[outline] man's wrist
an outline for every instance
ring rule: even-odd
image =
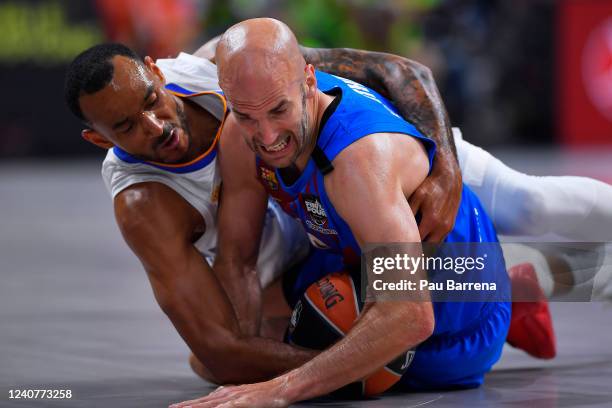
[[[308,390],[312,391],[313,384],[309,384],[309,379],[302,375],[300,375],[299,369],[294,369],[272,380],[273,381],[277,382],[282,398],[289,404],[306,399],[310,398]]]
[[[463,182],[461,170],[458,162],[454,155],[449,151],[447,150],[442,154],[437,155],[431,171],[430,177],[440,180],[446,180],[445,183],[450,192],[456,191],[460,191]]]

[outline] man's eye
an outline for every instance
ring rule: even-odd
[[[281,108],[275,109],[276,110],[272,111],[272,114],[276,115],[280,115],[284,114],[287,110],[286,106]]]
[[[123,133],[129,133],[133,128],[133,124],[130,123],[122,132]]]
[[[152,108],[157,104],[158,100],[158,98],[156,94],[153,94],[153,96],[149,102],[148,102],[146,107],[148,108]]]

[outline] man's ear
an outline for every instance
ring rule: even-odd
[[[311,98],[315,96],[317,91],[317,83],[315,73],[314,66],[308,63],[305,68],[306,82],[306,97]]]
[[[144,63],[147,68],[153,72],[155,76],[157,76],[160,80],[162,84],[165,84],[165,77],[161,70],[159,68],[154,62],[152,58],[150,56],[146,56],[144,59]]]
[[[104,149],[109,149],[115,146],[114,144],[106,139],[106,138],[99,133],[92,129],[83,129],[81,135],[84,139],[93,144]]]

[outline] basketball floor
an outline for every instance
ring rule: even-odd
[[[161,407],[208,393],[214,388],[198,379],[187,365],[188,349],[155,303],[144,271],[122,240],[113,217],[111,202],[99,175],[99,162],[58,163],[12,162],[0,164],[0,407]],[[321,400],[301,403],[297,406],[425,407],[612,407],[612,303],[555,303],[551,304],[558,341],[558,358],[548,362],[536,360],[509,346],[481,389],[453,392],[392,394],[374,400],[358,402]],[[593,176],[612,183],[612,153],[585,154],[557,157],[507,152],[503,158],[517,167],[536,174],[566,173]],[[9,390],[60,389],[73,391],[71,400],[9,399]]]

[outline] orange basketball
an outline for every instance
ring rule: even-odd
[[[288,332],[288,339],[290,343],[304,347],[321,350],[328,347],[343,337],[352,327],[361,313],[363,305],[360,301],[353,279],[347,272],[338,272],[328,275],[311,285],[297,303],[292,316]],[[352,383],[333,393],[345,397],[371,396],[384,392],[399,380],[408,367],[414,356],[414,350],[409,350],[368,377],[359,382]]]

